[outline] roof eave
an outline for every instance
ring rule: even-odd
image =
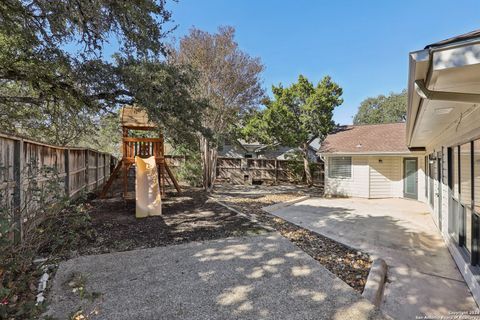
[[[381,151],[373,152],[375,151],[369,152],[319,152],[318,155],[323,156],[375,156],[379,155],[384,156],[396,156],[417,155],[422,155],[426,152],[423,150],[421,151],[399,151],[393,152]]]
[[[414,98],[415,90],[415,86],[414,84],[418,77],[417,72],[417,63],[429,61],[430,59],[430,53],[428,49],[416,51],[409,53],[409,69],[408,92],[407,114],[406,127],[406,138],[407,146],[410,147],[411,145],[411,141],[415,127],[416,118],[421,102],[421,100],[417,103]]]

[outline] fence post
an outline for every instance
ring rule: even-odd
[[[84,150],[85,158],[85,192],[88,192],[89,182],[89,153],[88,149],[86,149]]]
[[[65,175],[65,180],[64,184],[65,188],[65,193],[66,197],[70,198],[70,170],[69,155],[70,151],[69,149],[65,149],[64,151],[64,155]]]
[[[105,153],[102,153],[103,161],[103,165],[102,169],[103,173],[103,177],[102,181],[103,180],[102,184],[104,184],[106,182],[107,172],[107,167],[106,163],[107,161],[107,157]]]
[[[23,140],[22,139],[14,141],[14,161],[13,166],[14,180],[15,184],[13,194],[14,223],[15,226],[14,235],[14,243],[19,244],[22,239],[22,200],[24,199],[22,181],[23,181],[22,177],[24,168],[23,149]]]
[[[95,177],[96,181],[95,182],[95,191],[98,187],[99,183],[99,156],[98,152],[95,152],[95,163],[96,161]]]
[[[275,159],[275,183],[279,182],[278,181],[278,159]]]

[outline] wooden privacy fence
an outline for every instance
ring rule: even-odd
[[[29,218],[33,218],[29,211],[34,211],[36,203],[30,200],[27,194],[28,186],[33,180],[39,190],[50,182],[56,184],[56,190],[60,190],[61,194],[71,198],[78,197],[82,191],[94,191],[103,184],[110,175],[112,168],[116,162],[116,158],[108,154],[85,148],[65,147],[59,147],[0,133],[0,215],[10,215],[10,223],[14,224],[16,231],[15,235],[18,241],[22,236],[22,228]],[[0,216],[4,224],[8,218]]]
[[[292,183],[301,182],[305,179],[303,171],[304,169],[303,161],[270,159],[255,159],[223,157],[217,157],[217,181],[226,181],[235,184],[257,184],[265,182],[275,182],[280,183],[285,182]],[[310,163],[311,170],[314,183],[323,187],[324,179],[324,165],[322,161],[317,163]],[[188,159],[184,156],[177,156],[165,155],[166,161],[176,175],[178,169],[182,167]]]
[[[304,179],[303,172],[303,161],[270,159],[256,159],[234,158],[225,158],[219,157],[217,161],[217,179],[227,181],[236,184],[259,184],[265,182],[299,182]],[[323,163],[311,163],[310,165],[314,183],[323,185],[324,177],[324,168]]]

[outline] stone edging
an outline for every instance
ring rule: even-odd
[[[301,196],[297,198],[275,204],[261,208],[263,210],[270,213],[281,208],[289,206],[296,203],[301,202],[305,200],[310,198],[309,194],[304,196]]]
[[[378,308],[379,308],[383,298],[384,289],[386,280],[387,270],[387,264],[382,258],[378,258],[373,261],[362,295],[362,296],[368,300]]]
[[[220,205],[233,212],[243,217],[244,217],[252,222],[257,224],[269,231],[276,231],[275,229],[262,223],[256,219],[256,218],[251,215],[246,214],[228,205],[216,198],[211,196],[207,197]]]

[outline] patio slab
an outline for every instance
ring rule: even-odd
[[[53,283],[47,314],[57,318],[64,318],[80,308],[93,319],[381,319],[385,318],[373,305],[297,247],[276,232],[261,236],[232,238],[92,256],[84,256],[61,263]],[[83,275],[87,293],[99,293],[99,297],[93,301],[78,296],[68,284],[74,275]]]
[[[477,306],[429,213],[425,204],[416,201],[403,199],[362,199],[358,198],[338,199],[312,198],[283,208],[270,210],[271,213],[291,222],[326,236],[350,246],[367,252],[374,256],[385,259],[389,268],[384,300],[381,309],[386,313],[396,319],[413,319],[418,316],[451,315],[450,312],[477,310]]]

